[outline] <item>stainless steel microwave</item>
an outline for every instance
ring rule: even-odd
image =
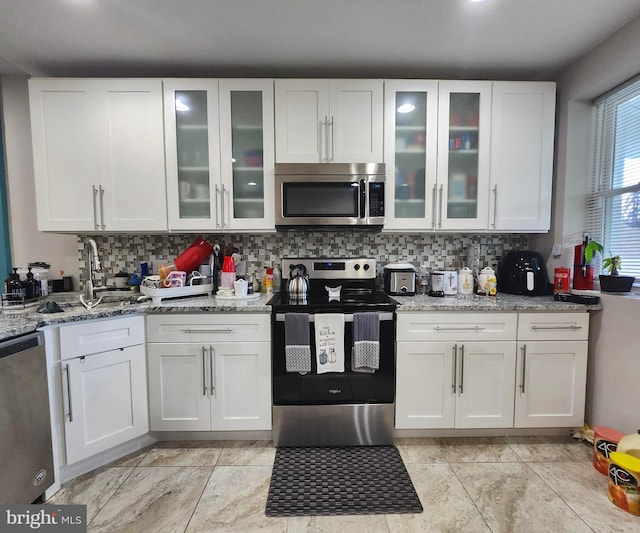
[[[277,229],[287,229],[305,227],[348,227],[368,229],[381,229],[384,223],[385,179],[385,165],[380,163],[345,164],[339,163],[320,163],[316,164],[289,163],[275,165],[275,223]]]

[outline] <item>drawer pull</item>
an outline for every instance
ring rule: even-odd
[[[202,350],[202,370],[203,392],[203,396],[207,396],[206,375],[206,371],[205,352],[205,348],[203,345]]]
[[[486,328],[478,326],[468,327],[447,327],[435,326],[434,329],[436,331],[482,331]]]
[[[573,331],[582,329],[582,326],[575,325],[559,326],[539,326],[533,325],[532,324],[531,329],[536,330],[573,330]]]
[[[214,365],[215,349],[211,346],[209,346],[210,371],[210,386],[211,394],[215,399],[216,395],[216,390],[214,378]]]
[[[460,394],[463,394],[464,378],[464,345],[461,345],[460,369],[460,381],[459,388]]]
[[[73,422],[72,403],[71,395],[71,391],[70,374],[69,366],[68,363],[65,367],[66,378],[67,382],[67,389],[68,405],[69,409],[68,410],[69,422]]]
[[[456,393],[457,369],[457,345],[454,344],[453,348],[452,349],[453,355],[452,353],[453,358],[452,371],[453,369],[452,376],[452,394],[454,397]]]
[[[183,333],[197,333],[201,334],[214,333],[225,333],[223,334],[233,333],[234,330],[231,328],[209,329],[186,328],[179,330]]]
[[[521,393],[524,394],[525,392],[525,384],[526,362],[526,345],[521,346],[522,356],[522,368],[521,381],[520,385]]]

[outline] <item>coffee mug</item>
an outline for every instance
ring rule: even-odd
[[[164,281],[165,286],[174,288],[179,287],[183,287],[186,282],[186,272],[182,271],[173,271],[169,273],[169,276]]]
[[[234,289],[236,297],[237,296],[241,296],[239,297],[247,296],[248,287],[248,283],[245,279],[240,279],[233,282]]]
[[[161,284],[161,280],[159,276],[155,275],[151,275],[144,278],[142,282],[142,286],[149,288],[159,288]]]

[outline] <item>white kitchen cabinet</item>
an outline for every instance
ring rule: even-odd
[[[398,313],[396,424],[397,429],[448,428],[504,428],[513,426],[515,357],[516,314],[510,313]]]
[[[140,436],[148,433],[147,380],[144,340],[144,318],[139,316],[106,320],[98,320],[60,327],[60,348],[66,458],[67,464],[72,464]],[[133,334],[127,335],[122,333],[127,331]]]
[[[185,315],[149,315],[147,319],[149,341],[148,350],[150,411],[151,429],[156,431],[247,430],[271,430],[271,367],[269,314],[247,314]]]
[[[492,85],[490,81],[443,81],[439,81],[438,117],[437,210],[436,230],[486,230],[488,223],[489,200],[491,113],[491,95]]]
[[[550,223],[555,117],[555,82],[493,82],[492,88],[491,125],[490,230],[503,231],[549,231]]]
[[[274,163],[273,106],[273,80],[251,79],[164,79],[168,206],[170,230],[268,230],[274,227],[273,175]]]
[[[163,126],[162,86],[159,79],[49,79],[29,79],[29,91],[38,229],[42,231],[80,232],[167,230],[167,223]]]
[[[518,358],[516,376],[517,383],[515,407],[515,427],[527,428],[532,427],[581,427],[584,421],[588,341],[588,313],[520,313],[518,330]]]
[[[276,161],[280,163],[306,163],[329,162],[356,163],[379,163],[383,161],[383,80],[362,80],[283,79],[275,81],[275,113]]]
[[[435,230],[437,209],[436,203],[437,193],[437,181],[436,176],[438,147],[437,143],[438,113],[438,82],[433,80],[385,80],[385,140],[384,138],[386,173],[386,211],[385,230]]]

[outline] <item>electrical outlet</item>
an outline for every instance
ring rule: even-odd
[[[552,256],[555,257],[560,257],[562,254],[562,245],[560,244],[553,244],[552,251]]]

